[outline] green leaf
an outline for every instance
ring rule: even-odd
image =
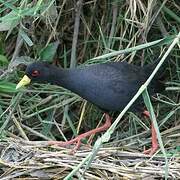
[[[26,32],[25,32],[21,29],[19,32],[24,41],[31,47],[32,45],[33,47],[33,42],[32,41],[29,37]]]
[[[4,16],[0,18],[1,23],[0,24],[0,31],[7,31],[11,29],[12,29],[18,25],[21,17],[16,15],[18,14],[14,11],[11,11],[11,12]]]
[[[0,55],[0,65],[2,66],[3,65],[7,65],[8,63],[8,58],[7,60],[6,56],[2,55]]]
[[[0,82],[0,92],[7,93],[13,93],[18,91],[14,88],[16,88],[16,84],[14,83],[9,82],[5,81],[1,81],[3,82]]]
[[[57,50],[59,43],[58,41],[51,43],[46,47],[41,50],[40,54],[40,58],[43,60],[50,62],[52,62],[54,56]]]

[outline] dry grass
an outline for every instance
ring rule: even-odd
[[[1,149],[4,149],[1,153],[1,160],[0,162],[4,172],[1,176],[1,180],[10,179],[14,179],[20,177],[24,177],[26,180],[29,177],[37,179],[62,179],[66,177],[71,171],[73,169],[81,163],[91,150],[91,148],[85,147],[79,151],[75,155],[71,155],[69,150],[63,148],[57,147],[48,148],[41,142],[30,142],[14,139],[8,139],[8,142],[1,143]],[[82,177],[82,174],[85,179],[144,179],[149,177],[153,178],[162,177],[165,175],[164,166],[165,165],[164,158],[160,156],[151,157],[146,155],[142,155],[142,153],[123,151],[118,147],[114,146],[114,147],[105,148],[101,148],[98,152],[95,158],[91,164],[88,170],[85,171],[85,165],[81,167],[80,171],[72,179],[78,179]],[[169,173],[168,177],[171,179],[178,179],[180,176],[180,158],[175,156],[168,157],[169,167]]]

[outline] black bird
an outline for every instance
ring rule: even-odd
[[[157,60],[152,64],[141,67],[123,62],[110,62],[102,64],[98,64],[86,66],[82,68],[75,68],[65,69],[56,67],[45,62],[36,62],[28,65],[26,70],[25,75],[21,81],[17,85],[17,89],[32,82],[45,83],[50,83],[56,85],[58,85],[70,90],[90,102],[97,106],[105,112],[106,123],[102,126],[98,128],[92,130],[80,135],[74,139],[64,142],[51,141],[50,144],[57,144],[61,146],[65,146],[77,142],[75,149],[77,149],[81,143],[81,139],[101,131],[108,129],[111,124],[111,119],[107,112],[112,111],[121,111],[128,103],[133,97],[141,86],[147,79],[150,75],[156,66],[159,61]],[[160,73],[154,77],[148,88],[150,95],[160,92],[164,89],[164,84],[161,82],[159,77]],[[142,97],[140,97],[133,105],[130,111],[141,109]],[[152,138],[152,151],[154,152],[157,147],[157,140],[155,135],[153,140]],[[154,129],[152,133],[155,133]]]

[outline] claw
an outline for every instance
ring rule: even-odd
[[[49,141],[48,144],[51,145],[56,145],[61,147],[65,147],[69,145],[74,144],[76,143],[75,147],[72,149],[72,153],[75,153],[79,148],[81,144],[81,140],[92,135],[97,133],[100,132],[107,130],[111,125],[111,119],[109,115],[107,114],[105,114],[106,121],[104,125],[100,127],[89,131],[84,133],[69,141],[64,142],[60,141]]]

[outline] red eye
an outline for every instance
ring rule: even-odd
[[[36,76],[40,75],[40,72],[36,70],[34,70],[31,75],[34,77],[38,77]]]

